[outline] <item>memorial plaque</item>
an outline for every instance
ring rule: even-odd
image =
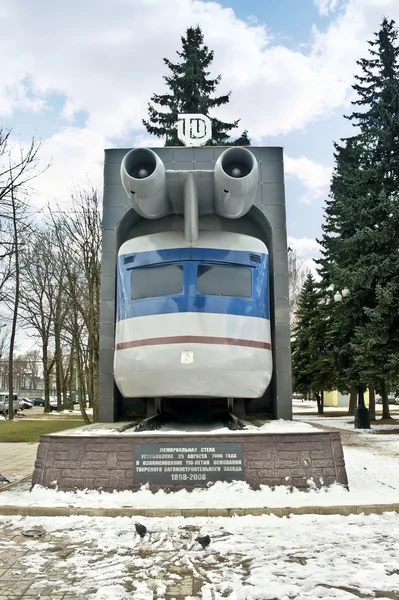
[[[245,480],[243,444],[239,443],[211,443],[207,442],[169,443],[165,441],[165,443],[149,444],[137,444],[135,448],[134,475],[134,483],[170,484],[174,485],[181,484],[193,485],[204,484],[208,482],[240,480]]]

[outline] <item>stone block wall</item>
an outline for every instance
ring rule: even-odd
[[[58,435],[41,435],[32,483],[51,488],[58,487],[61,491],[81,489],[110,491],[117,490],[138,490],[142,484],[134,481],[135,449],[136,444],[169,444],[176,443],[193,444],[238,443],[243,444],[245,481],[253,488],[258,488],[261,484],[270,486],[285,485],[305,489],[314,486],[327,486],[337,482],[346,486],[348,484],[342,447],[339,433],[335,432],[320,431],[315,433],[277,434],[245,433],[214,435],[195,435],[189,436],[145,434],[88,436]],[[185,488],[207,487],[207,481],[191,484],[184,483],[168,484],[167,488],[172,491]],[[157,491],[162,486],[150,484],[151,491]]]

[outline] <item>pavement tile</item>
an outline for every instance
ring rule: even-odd
[[[7,580],[0,580],[0,597],[2,595],[7,597],[7,595],[11,597],[16,597],[20,596],[25,593],[30,586],[32,582],[27,581],[19,582]]]

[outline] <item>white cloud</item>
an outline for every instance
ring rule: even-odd
[[[55,134],[42,142],[39,152],[40,163],[37,170],[49,167],[30,183],[34,191],[33,200],[35,205],[39,208],[50,203],[53,207],[58,204],[61,208],[69,205],[71,198],[71,193],[77,189],[92,186],[102,194],[103,174],[104,148],[114,147],[114,144],[99,132],[89,128],[65,127]],[[131,141],[135,147],[142,146],[146,147],[160,145],[159,139],[155,141],[148,136],[138,136]]]
[[[297,177],[306,188],[305,194],[302,198],[302,202],[309,203],[320,198],[325,198],[328,193],[332,170],[332,167],[325,166],[317,163],[305,157],[295,158],[285,155],[284,158],[285,175],[293,175]]]
[[[297,176],[305,186],[316,189],[328,186],[331,178],[332,168],[330,167],[319,164],[305,157],[301,157],[296,159],[285,155],[284,160],[285,168],[285,172],[289,174],[293,174]]]
[[[320,253],[320,246],[316,240],[311,238],[296,238],[288,235],[288,246],[296,250],[298,258],[303,259],[308,259],[317,258]]]
[[[79,187],[87,187],[89,183],[101,191],[102,185],[104,147],[108,145],[104,137],[97,132],[86,128],[66,127],[59,132],[43,141],[39,150],[40,168],[42,169],[49,165],[48,169],[31,182],[31,186],[35,192],[33,199],[35,205],[42,206],[50,203],[53,207],[58,203],[61,207],[67,206],[70,201],[71,192]]]
[[[37,0],[33,3],[14,2],[3,8],[3,24],[0,51],[2,58],[2,82],[0,86],[0,112],[4,115],[26,103],[45,102],[52,93],[66,96],[64,115],[71,119],[79,111],[87,111],[87,127],[109,137],[129,139],[129,130],[142,128],[141,119],[146,116],[147,104],[153,92],[163,92],[162,75],[168,72],[162,61],[163,56],[178,61],[176,52],[180,47],[180,37],[188,26],[199,23],[204,32],[206,44],[216,52],[211,74],[223,73],[219,94],[232,89],[231,103],[219,111],[221,117],[231,119],[241,117],[241,128],[248,128],[255,143],[270,135],[285,134],[329,114],[347,100],[355,62],[366,50],[366,42],[386,11],[399,19],[399,3],[395,0],[350,0],[324,34],[315,28],[309,49],[303,53],[276,43],[265,27],[238,19],[232,10],[216,3],[197,0],[89,0],[83,2],[72,0],[57,7],[55,12],[51,0]],[[333,10],[334,0],[319,1],[319,5]]]
[[[322,16],[326,16],[330,13],[331,13],[335,12],[340,3],[339,0],[314,0],[314,4],[318,7],[319,12]]]

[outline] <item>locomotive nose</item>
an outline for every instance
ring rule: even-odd
[[[215,212],[222,216],[229,218],[239,218],[248,212],[254,201],[256,193],[259,176],[259,171],[258,164],[253,154],[248,149],[236,147],[228,149],[223,152],[218,159],[215,166],[214,177],[214,200]]]

